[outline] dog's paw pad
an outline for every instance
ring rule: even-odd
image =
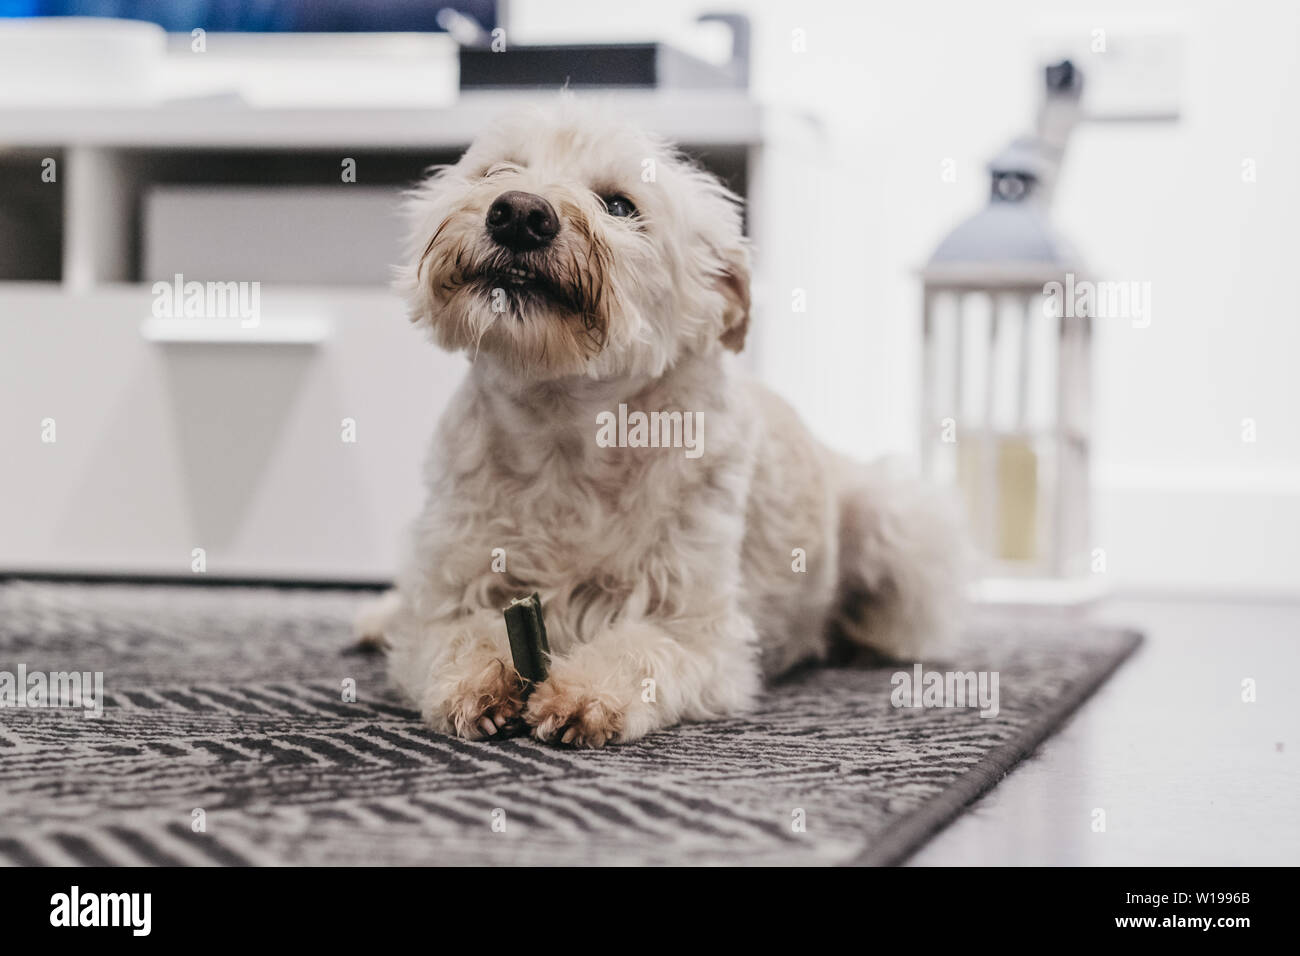
[[[460,684],[448,707],[448,719],[457,735],[474,740],[509,735],[519,724],[523,711],[522,682],[513,667],[500,660],[495,660],[476,677],[467,679]]]
[[[615,740],[622,729],[622,714],[617,705],[606,696],[588,693],[548,680],[539,685],[529,699],[524,716],[538,740],[570,746],[599,748]]]

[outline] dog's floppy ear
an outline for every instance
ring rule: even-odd
[[[750,269],[748,249],[741,244],[720,252],[722,268],[716,277],[716,284],[724,299],[722,330],[720,340],[723,346],[738,353],[743,349],[749,322],[751,302],[750,289]]]
[[[429,168],[425,179],[403,194],[401,213],[407,227],[407,232],[402,261],[393,268],[394,288],[407,303],[408,316],[413,323],[419,324],[428,321],[433,307],[428,283],[426,277],[435,241],[441,228],[445,225],[447,210],[443,201],[445,188],[454,182],[454,167],[444,165]]]

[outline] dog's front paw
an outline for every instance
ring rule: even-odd
[[[528,701],[524,717],[539,740],[573,746],[598,748],[616,739],[623,730],[624,714],[618,702],[608,695],[585,689],[572,682],[558,681],[552,677],[537,686]]]
[[[494,659],[477,674],[461,681],[447,703],[446,718],[457,735],[470,739],[492,737],[519,725],[523,709],[523,683],[514,667],[499,659]]]

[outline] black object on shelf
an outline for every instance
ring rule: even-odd
[[[497,53],[482,47],[460,47],[460,90],[550,87],[589,88],[731,88],[736,85],[726,70],[660,43],[631,43],[627,44],[521,46]]]
[[[750,24],[744,15],[711,13],[699,16],[697,21],[726,23],[732,35],[731,60],[721,65],[711,63],[659,42],[559,45],[512,46],[498,52],[483,44],[460,47],[460,90],[540,88],[747,89],[749,80]]]

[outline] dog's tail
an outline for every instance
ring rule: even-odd
[[[887,459],[866,465],[836,455],[832,464],[836,477],[839,512],[839,555],[838,592],[832,626],[838,637],[896,659],[912,659],[950,647],[961,617],[972,554],[957,497],[909,476]]]

